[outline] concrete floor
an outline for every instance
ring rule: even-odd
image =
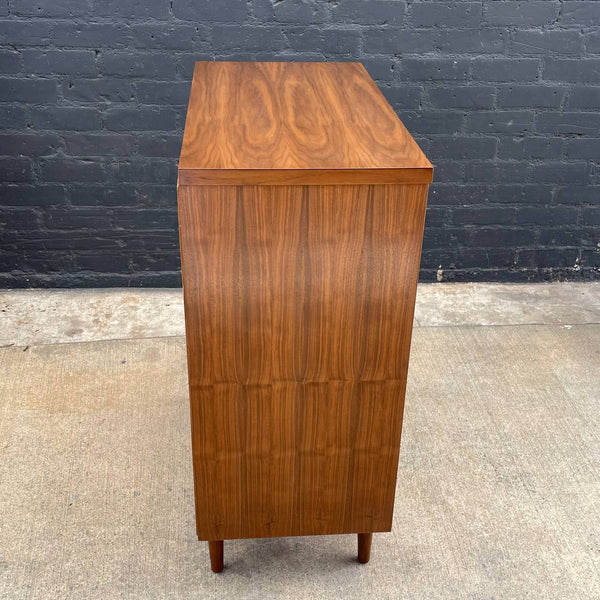
[[[184,336],[183,297],[180,289],[129,289],[41,290],[0,291],[0,346],[22,345],[175,336]],[[554,324],[582,324],[599,322],[600,287],[599,283],[516,284],[419,284],[414,326],[505,325]]]
[[[195,539],[181,294],[173,290],[38,291],[0,293],[0,418],[0,599],[83,598],[359,598],[472,599],[513,598],[600,598],[600,283],[519,285],[432,284],[420,287],[408,387],[393,532],[375,535],[371,563],[356,564],[354,535],[233,541],[226,544],[226,570],[218,576],[209,572],[207,546]]]

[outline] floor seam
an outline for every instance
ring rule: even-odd
[[[82,340],[36,343],[22,343],[0,344],[0,350],[10,348],[18,348],[22,349],[47,346],[109,342],[160,339],[182,338],[185,339],[185,334],[173,335],[140,336],[121,338],[109,338]],[[490,328],[527,327],[574,327],[595,326],[600,325],[600,321],[595,322],[575,323],[526,323],[504,324],[488,324],[429,325],[414,327],[413,331],[421,329],[450,329],[463,328],[467,329]]]

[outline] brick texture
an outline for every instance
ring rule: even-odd
[[[85,0],[8,0],[0,14],[0,286],[175,286],[180,284],[175,185],[179,151],[194,60],[349,60],[362,62],[436,167],[426,223],[421,280],[510,281],[597,278],[600,272],[600,2],[564,0],[407,1],[399,0]]]

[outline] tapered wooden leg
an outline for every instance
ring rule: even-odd
[[[358,533],[358,561],[364,564],[369,562],[371,549],[372,538],[373,534],[371,533]]]
[[[216,541],[209,541],[209,549],[211,565],[211,570],[216,573],[222,572],[223,568],[223,564],[224,544],[223,540],[218,540]]]

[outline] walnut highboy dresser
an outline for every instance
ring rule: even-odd
[[[359,63],[285,63],[196,62],[179,165],[178,202],[187,341],[197,533],[200,540],[208,540],[213,571],[223,569],[223,539],[350,533],[358,533],[358,559],[368,562],[372,533],[391,530],[409,351],[427,193],[433,168],[368,75]]]

